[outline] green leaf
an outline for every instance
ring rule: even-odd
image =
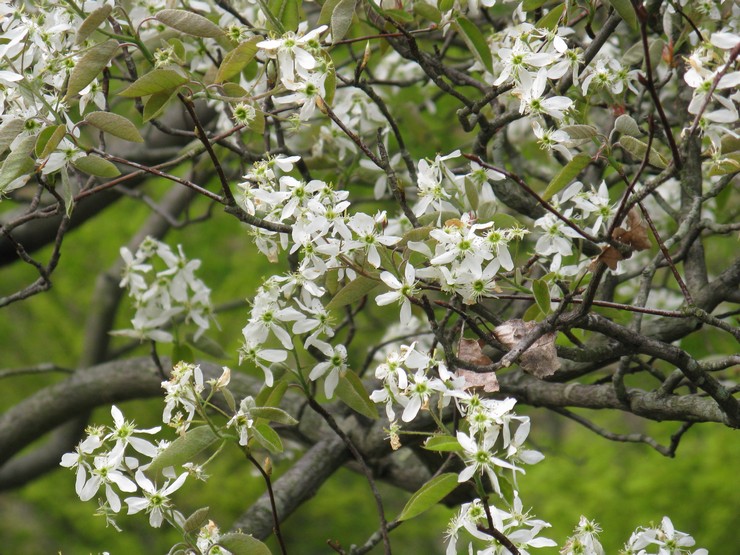
[[[333,299],[327,304],[326,309],[329,310],[337,309],[358,301],[368,294],[380,284],[378,280],[359,275],[336,293]]]
[[[644,159],[647,149],[647,144],[631,136],[622,136],[617,144],[618,144],[625,150],[638,160]],[[648,162],[652,165],[661,169],[665,169],[668,165],[668,161],[653,147],[651,147],[648,159]]]
[[[278,434],[268,425],[264,423],[256,423],[250,430],[250,434],[259,444],[272,453],[279,453],[283,451],[283,444]]]
[[[68,99],[76,95],[96,78],[108,64],[117,50],[119,45],[116,40],[111,39],[101,44],[95,46],[86,52],[73,68],[69,78],[65,99]]]
[[[83,156],[74,160],[71,164],[78,170],[89,175],[105,178],[113,178],[119,176],[121,173],[115,164],[96,155],[92,154],[91,155]]]
[[[423,226],[421,227],[412,229],[408,231],[403,235],[402,239],[399,243],[400,246],[404,246],[408,244],[408,242],[412,241],[414,242],[425,241],[429,239],[430,233],[436,227],[432,226]]]
[[[24,121],[20,118],[9,118],[4,121],[0,127],[0,154],[3,154],[4,152],[20,133],[24,128]]]
[[[608,0],[608,1],[620,16],[629,26],[632,30],[637,31],[638,29],[638,22],[636,13],[632,5],[631,0]]]
[[[336,72],[335,68],[333,64],[331,64],[328,69],[328,70],[324,84],[325,93],[324,98],[325,102],[330,106],[333,102],[336,90]]]
[[[217,38],[225,33],[219,26],[202,16],[189,11],[177,9],[164,9],[156,13],[155,18],[164,24],[179,31],[193,36],[207,38]]]
[[[227,533],[220,537],[218,544],[232,553],[232,555],[271,555],[270,551],[266,545],[252,536],[240,533]]]
[[[57,147],[66,134],[66,125],[60,125],[58,126],[49,126],[42,130],[37,137],[35,145],[35,153],[37,158],[42,159],[48,157]]]
[[[84,120],[88,124],[114,136],[132,142],[144,143],[144,140],[137,128],[131,121],[124,117],[114,113],[98,111],[87,114]]]
[[[242,70],[255,56],[258,50],[256,44],[263,39],[260,37],[255,37],[247,41],[241,43],[225,55],[223,60],[218,69],[214,82],[219,83],[226,81],[239,74]]]
[[[159,116],[164,110],[164,109],[170,100],[174,95],[175,91],[176,90],[172,89],[152,94],[148,97],[144,104],[143,117],[143,121],[147,122]]]
[[[426,449],[431,451],[446,452],[457,452],[462,450],[461,445],[455,437],[448,435],[435,435],[427,439],[423,446]]]
[[[455,473],[443,473],[424,484],[417,492],[413,494],[401,512],[397,520],[401,521],[408,520],[421,514],[436,504],[453,491],[458,485],[458,475]]]
[[[553,8],[535,24],[536,27],[542,29],[555,30],[558,26],[566,8],[566,4],[564,1],[563,3]]]
[[[271,0],[269,3],[269,7],[271,12],[274,16],[283,26],[285,31],[295,31],[297,28],[301,20],[301,10],[298,0]],[[280,32],[279,28],[275,30]]]
[[[525,12],[534,10],[541,7],[548,0],[524,0],[522,3],[522,10]]]
[[[624,135],[635,137],[642,135],[642,133],[636,121],[628,114],[623,114],[615,119],[614,129]]]
[[[341,400],[351,408],[360,414],[371,419],[376,419],[379,417],[376,405],[370,399],[366,389],[358,375],[351,371],[347,371],[341,376],[336,389],[336,393]]]
[[[4,193],[8,192],[7,186],[16,179],[33,171],[35,167],[35,161],[31,156],[36,140],[36,136],[28,136],[22,140],[3,162],[0,168],[0,192]]]
[[[477,211],[479,204],[479,199],[478,188],[471,178],[465,177],[464,180],[464,186],[466,197],[472,209]]]
[[[187,342],[196,349],[217,359],[227,359],[231,355],[228,355],[220,344],[214,340],[204,335],[199,336],[197,340],[194,333],[187,333],[186,338]]]
[[[533,280],[532,289],[537,305],[543,314],[549,314],[551,311],[551,305],[549,288],[546,282],[543,279]]]
[[[202,507],[193,512],[185,521],[183,525],[183,531],[187,534],[193,533],[198,531],[205,525],[209,515],[209,507]]]
[[[89,14],[82,23],[77,31],[75,39],[75,44],[78,45],[82,44],[108,17],[112,11],[112,5],[105,4]]]
[[[263,407],[257,407],[250,409],[250,415],[255,418],[259,418],[291,426],[297,425],[298,421],[285,411],[279,408],[270,406]]]
[[[332,40],[335,44],[339,40],[343,39],[350,27],[354,18],[357,0],[340,0],[333,11],[331,17],[331,28]]]
[[[542,196],[545,200],[549,200],[577,177],[583,169],[587,167],[591,161],[591,157],[586,154],[579,154],[566,164],[555,176],[550,182]]]
[[[456,18],[456,26],[462,37],[470,49],[487,70],[490,73],[492,73],[492,56],[491,51],[486,40],[478,27],[469,20],[463,17]]]
[[[213,446],[219,439],[209,426],[200,426],[187,431],[184,436],[179,437],[174,441],[161,453],[156,457],[147,469],[147,473],[155,477],[163,470],[169,467],[179,468],[184,463],[193,461],[196,456]]]
[[[598,135],[598,129],[591,125],[585,125],[577,124],[575,125],[569,125],[559,128],[559,130],[566,132],[569,136],[571,140],[583,140],[590,139]]]
[[[443,13],[447,12],[453,8],[454,4],[454,0],[438,0],[437,6],[441,13]]]
[[[255,116],[253,120],[248,124],[248,128],[256,133],[260,134],[260,135],[264,133],[265,125],[265,116],[263,112],[255,105]]]
[[[172,91],[189,80],[180,73],[174,70],[162,69],[154,69],[141,77],[124,90],[118,93],[119,96],[131,98],[146,96],[164,91]]]
[[[413,15],[410,13],[402,9],[383,9],[383,14],[398,22],[408,23],[413,22]]]
[[[193,352],[191,348],[185,343],[178,341],[173,343],[172,353],[171,357],[173,361],[181,361],[185,362],[194,363],[195,361],[195,357]]]
[[[326,0],[322,6],[319,17],[317,21],[317,26],[330,24],[332,14],[334,10],[341,0]]]
[[[423,18],[427,20],[431,21],[435,23],[441,23],[442,15],[439,10],[435,7],[431,5],[424,2],[415,2],[413,8],[414,12],[421,16]]]
[[[261,407],[274,407],[278,406],[286,391],[289,384],[287,380],[283,379],[275,382],[273,387],[264,387],[258,394],[255,399],[256,404]]]

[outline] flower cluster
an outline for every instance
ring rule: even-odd
[[[708,551],[704,548],[696,549],[691,549],[695,544],[694,538],[688,534],[675,529],[669,517],[664,516],[659,526],[646,527],[638,528],[631,536],[621,553],[623,555],[707,555]]]
[[[212,309],[210,299],[210,290],[203,282],[195,276],[195,272],[200,266],[200,260],[188,260],[179,245],[176,253],[166,244],[149,237],[141,243],[135,254],[123,246],[120,251],[125,265],[120,286],[126,287],[136,309],[135,315],[132,320],[133,330],[119,330],[113,333],[142,339],[149,339],[160,342],[172,342],[174,338],[172,333],[164,329],[182,321],[186,324],[193,322],[197,328],[194,337],[196,341],[209,328]]]
[[[173,469],[167,472],[167,478],[161,486],[157,486],[145,473],[148,464],[167,444],[156,445],[140,435],[150,435],[158,432],[161,428],[138,429],[133,422],[127,421],[115,404],[111,409],[114,425],[110,426],[89,428],[86,438],[80,442],[75,452],[66,454],[62,457],[61,466],[76,470],[75,491],[82,501],[91,500],[103,487],[105,499],[99,511],[114,525],[113,515],[119,513],[123,506],[119,495],[139,492],[140,496],[132,495],[124,499],[129,515],[144,511],[149,515],[149,522],[152,527],[160,527],[164,520],[181,525],[185,519],[180,513],[172,508],[169,496],[182,486],[187,477],[187,473],[176,475]],[[139,459],[142,455],[149,460],[143,465]]]

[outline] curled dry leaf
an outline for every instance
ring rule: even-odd
[[[620,227],[616,227],[612,234],[612,238],[621,243],[627,246],[633,251],[639,251],[648,249],[651,245],[647,232],[647,228],[637,210],[633,208],[627,213],[627,229]],[[602,262],[608,266],[611,270],[616,270],[618,262],[626,257],[618,250],[610,245],[603,248],[602,252],[592,263],[590,268],[593,272],[597,263]]]
[[[469,339],[461,338],[458,344],[458,358],[467,363],[480,366],[487,366],[492,364],[491,359],[482,352],[482,344],[480,340]],[[482,387],[485,392],[495,392],[499,390],[499,385],[496,376],[494,372],[476,372],[464,369],[458,369],[457,374],[465,379],[465,389]]]
[[[519,365],[524,371],[540,379],[555,373],[561,366],[557,356],[555,345],[556,332],[550,332],[543,335],[538,339],[519,357]],[[536,327],[537,323],[532,321],[528,322],[518,319],[514,319],[505,322],[494,329],[493,334],[495,338],[511,350]]]

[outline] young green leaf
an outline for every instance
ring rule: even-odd
[[[376,405],[371,401],[367,392],[361,380],[358,375],[351,371],[347,371],[340,379],[336,389],[336,393],[341,400],[351,408],[360,414],[372,419],[378,419],[378,413]]]
[[[273,453],[279,453],[283,451],[283,444],[278,434],[268,425],[264,423],[257,423],[250,429],[250,433],[261,446]]]
[[[258,50],[256,45],[262,38],[256,37],[241,43],[225,55],[214,80],[215,83],[221,83],[230,79],[240,73],[245,66],[254,58]]]
[[[298,424],[298,421],[285,411],[276,407],[264,406],[266,407],[257,407],[250,409],[250,414],[255,418],[260,418],[279,423],[292,426]]]
[[[37,158],[42,159],[48,157],[57,147],[66,134],[66,125],[60,125],[58,126],[51,126],[47,127],[40,132],[37,138],[35,146],[35,153]]]
[[[398,517],[399,521],[408,520],[421,514],[436,504],[453,491],[458,485],[458,475],[455,473],[443,473],[424,484],[409,500]]]
[[[177,71],[166,69],[154,69],[141,77],[124,90],[118,93],[119,96],[130,98],[141,97],[150,95],[164,91],[173,91],[181,85],[187,82],[187,78]]]
[[[340,290],[339,290],[332,300],[326,306],[327,310],[337,309],[360,300],[378,286],[381,282],[378,280],[359,275]]]
[[[608,1],[619,15],[629,26],[632,30],[637,31],[638,27],[637,15],[633,6],[631,0],[608,0]]]
[[[428,438],[423,446],[426,449],[431,451],[448,452],[457,452],[462,450],[461,445],[455,437],[448,435],[436,435]]]
[[[333,11],[331,17],[331,25],[332,41],[336,42],[344,38],[352,23],[354,17],[357,0],[340,0]]]
[[[96,45],[86,52],[73,68],[69,78],[65,99],[68,99],[76,95],[96,78],[108,64],[118,48],[118,42],[112,39],[100,44]]]
[[[173,88],[169,90],[163,91],[152,94],[148,97],[144,104],[144,108],[142,116],[144,122],[147,122],[159,116],[164,110],[164,109],[170,100],[174,95],[175,91]]]
[[[0,154],[3,154],[4,152],[20,133],[24,128],[24,120],[20,118],[9,118],[4,121],[0,127]]]
[[[131,121],[124,117],[114,113],[98,111],[87,114],[84,120],[88,124],[114,136],[127,141],[142,143],[145,141],[136,127]]]
[[[483,65],[490,74],[493,71],[492,66],[493,61],[491,51],[483,35],[477,26],[469,20],[463,17],[456,18],[456,26],[462,37],[470,49]]]
[[[188,534],[196,532],[205,525],[208,519],[209,511],[209,507],[202,507],[193,512],[185,521],[183,525],[183,531]]]
[[[580,173],[591,161],[591,157],[586,154],[578,154],[570,161],[553,177],[542,196],[545,200],[549,200],[577,177]]]
[[[537,305],[543,314],[549,314],[551,310],[550,292],[546,282],[543,279],[533,280],[532,289]]]
[[[647,148],[647,144],[631,136],[622,136],[618,143],[623,148],[635,158],[639,160],[644,159]],[[648,158],[648,162],[657,168],[664,169],[668,167],[668,162],[665,157],[660,154],[654,147],[651,147]]]
[[[550,10],[546,15],[536,22],[535,27],[542,29],[555,30],[558,26],[561,19],[565,11],[566,3],[562,3]]]
[[[221,536],[218,543],[234,555],[271,555],[269,548],[263,543],[250,535],[234,532],[236,533],[228,533]]]
[[[12,182],[18,178],[33,171],[35,163],[31,155],[36,139],[34,136],[28,136],[22,140],[3,162],[0,168],[0,191],[4,193],[8,192],[7,186]]]
[[[198,455],[212,446],[220,440],[209,426],[200,426],[187,431],[184,436],[179,437],[155,458],[147,469],[147,473],[155,477],[163,470],[168,467],[173,467],[177,468],[183,464],[192,460]]]
[[[119,176],[120,172],[115,164],[96,155],[90,154],[92,155],[83,156],[72,161],[73,167],[86,174],[98,177],[107,178],[113,178]]]
[[[189,11],[178,9],[164,9],[156,13],[155,18],[164,24],[179,31],[193,36],[205,38],[217,38],[225,33],[220,27],[201,15]]]
[[[108,4],[104,4],[104,5],[96,9],[87,16],[82,23],[77,31],[75,39],[75,44],[78,45],[82,44],[108,17],[111,13],[113,8]]]

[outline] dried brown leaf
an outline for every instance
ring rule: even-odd
[[[617,241],[629,247],[633,251],[639,251],[649,249],[651,245],[647,232],[647,228],[637,210],[633,208],[627,213],[627,229],[620,227],[616,227],[612,233],[612,238]],[[618,262],[630,256],[631,252],[624,255],[616,248],[612,246],[607,246],[602,249],[601,254],[593,260],[589,268],[593,272],[599,262],[604,262],[611,270],[616,270]]]
[[[465,378],[465,384],[464,389],[479,388],[483,387],[483,391],[491,393],[499,391],[499,384],[496,376],[494,372],[475,372],[463,369],[457,369],[457,375]]]
[[[522,369],[540,379],[553,374],[560,368],[560,364],[555,346],[556,332],[550,332],[545,334],[532,344],[519,358],[519,364]],[[512,349],[536,327],[537,323],[532,321],[526,322],[517,318],[503,323],[495,328],[493,333],[497,340],[510,349]]]
[[[473,339],[469,339],[461,338],[458,344],[458,358],[467,363],[480,366],[486,366],[492,364],[491,359],[482,353],[482,347],[481,342]]]

